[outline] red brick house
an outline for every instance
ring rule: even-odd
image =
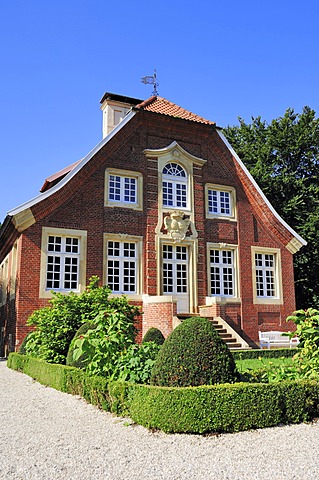
[[[100,102],[103,115],[103,139],[87,156],[46,180],[38,196],[9,212],[0,231],[0,272],[1,286],[0,299],[1,343],[6,338],[10,349],[18,348],[29,329],[25,323],[32,311],[47,304],[53,292],[82,291],[91,275],[97,275],[110,286],[115,295],[126,294],[131,301],[141,306],[143,313],[139,324],[140,338],[150,326],[157,326],[166,337],[183,315],[193,313],[216,318],[241,346],[258,342],[258,330],[284,330],[288,328],[284,318],[295,309],[293,266],[293,256],[306,242],[276,213],[215,123],[185,110],[159,96],[143,101],[137,99],[106,93]]]

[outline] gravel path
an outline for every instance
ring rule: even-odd
[[[214,479],[218,480],[265,479],[270,480],[295,479],[306,480],[319,478],[319,423],[295,425],[218,436],[180,435],[165,434],[160,432],[152,433],[140,426],[130,424],[129,419],[120,419],[85,403],[82,399],[42,386],[26,375],[7,369],[5,361],[0,361],[0,478],[4,480],[139,480],[152,479],[179,480]]]

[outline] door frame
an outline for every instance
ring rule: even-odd
[[[197,285],[197,260],[198,244],[197,239],[186,238],[180,242],[175,242],[167,236],[163,237],[157,237],[156,247],[157,255],[157,295],[170,295],[163,293],[163,257],[162,259],[163,244],[170,244],[174,246],[180,245],[188,248],[188,286],[189,308],[189,312],[185,313],[196,313],[197,309],[198,298]],[[177,298],[176,294],[171,297]]]

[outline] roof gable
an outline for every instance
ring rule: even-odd
[[[43,193],[8,212],[8,216],[11,220],[17,230],[21,232],[30,226],[35,220],[32,213],[32,207],[49,197],[64,187],[91,159],[94,155],[98,152],[141,110],[160,114],[191,121],[203,124],[215,126],[215,123],[186,110],[171,102],[161,97],[154,96],[132,108],[132,109],[120,123],[81,160],[47,178],[41,190]],[[287,237],[286,247],[292,254],[300,249],[302,245],[306,245],[307,242],[294,231],[280,216],[274,209],[227,140],[221,132],[216,130],[223,143],[230,152],[240,170],[240,174],[255,190],[257,194],[275,220],[271,222],[273,230],[277,231],[280,238]],[[173,149],[177,147],[174,141],[168,148]],[[285,235],[280,234],[280,229],[286,231]],[[0,237],[4,236],[4,230],[1,229]],[[157,153],[163,153],[160,149]],[[145,151],[146,154],[152,151]]]

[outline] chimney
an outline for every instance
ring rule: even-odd
[[[100,101],[101,105],[101,109],[103,114],[103,138],[105,138],[122,120],[132,107],[142,103],[143,100],[106,92]]]

